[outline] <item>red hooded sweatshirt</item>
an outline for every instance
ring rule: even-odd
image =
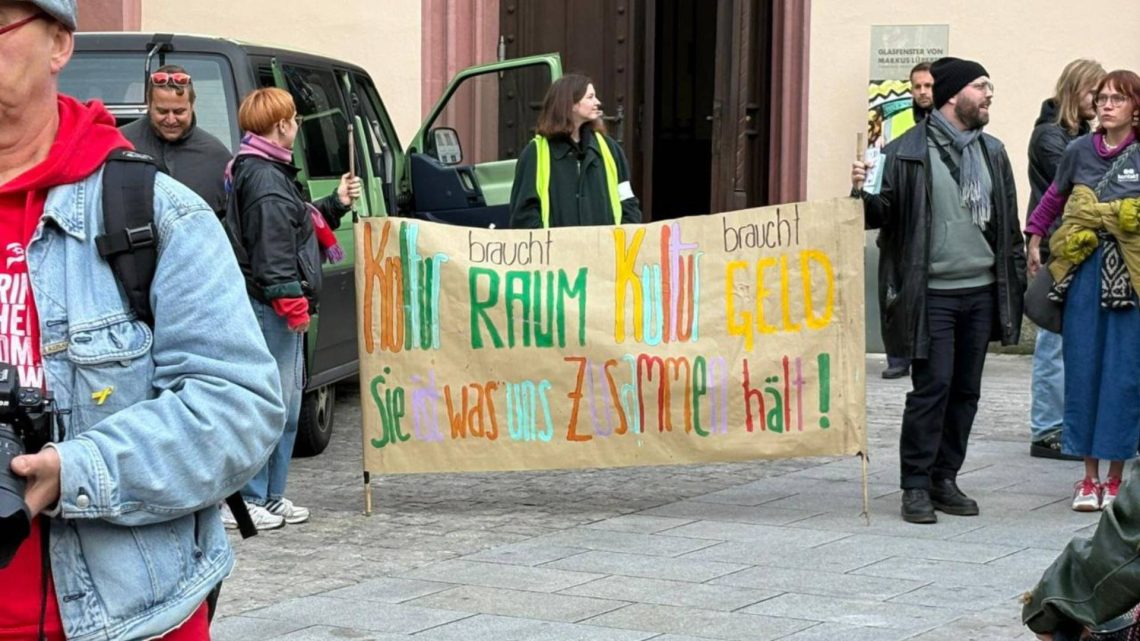
[[[62,94],[58,100],[59,128],[47,158],[40,164],[0,186],[0,360],[18,367],[21,386],[43,388],[44,381],[40,349],[39,326],[28,278],[26,248],[41,218],[48,191],[52,187],[79,182],[96,172],[114,149],[133,148],[115,127],[115,119],[99,101],[83,104]],[[37,640],[41,622],[41,606],[46,606],[43,618],[44,632],[50,641],[63,640],[62,624],[54,589],[49,572],[46,599],[42,585],[44,563],[41,547],[41,524],[37,518],[30,535],[22,544],[11,563],[0,571],[0,641],[32,641]],[[168,641],[209,640],[206,612],[204,605],[183,626],[164,637]]]

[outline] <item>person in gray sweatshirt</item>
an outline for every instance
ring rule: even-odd
[[[873,195],[862,190],[867,165],[857,161],[852,168],[853,196],[863,200],[866,228],[881,230],[879,284],[884,302],[880,311],[887,353],[912,357],[912,390],[907,396],[900,441],[902,517],[911,523],[936,523],[935,510],[962,516],[978,515],[979,505],[960,490],[955,480],[964,460],[981,390],[982,374],[989,340],[1015,345],[1020,337],[1026,265],[1012,169],[1003,143],[983,132],[995,91],[987,71],[977,62],[945,57],[933,63],[934,109],[929,116],[887,147],[881,191]]]

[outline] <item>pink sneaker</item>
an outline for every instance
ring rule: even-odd
[[[1108,510],[1117,497],[1122,480],[1121,478],[1109,476],[1105,483],[1100,486],[1102,494],[1101,505],[1101,510]]]
[[[1079,512],[1091,512],[1099,510],[1101,506],[1101,486],[1097,480],[1085,478],[1076,483],[1074,487],[1074,497],[1072,503],[1072,509]]]

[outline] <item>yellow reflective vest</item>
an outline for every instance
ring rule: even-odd
[[[551,171],[551,154],[549,142],[546,138],[537,134],[534,139],[536,150],[536,191],[540,202],[542,223],[544,228],[550,228],[550,204],[549,190]],[[607,186],[615,225],[621,225],[622,211],[621,202],[618,189],[619,180],[617,166],[612,153],[602,133],[594,131],[605,169]]]

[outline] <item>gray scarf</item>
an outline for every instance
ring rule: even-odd
[[[961,204],[971,212],[974,223],[983,230],[991,219],[991,200],[992,182],[983,154],[980,128],[968,131],[961,131],[950,122],[939,110],[934,109],[927,118],[931,127],[936,130],[932,135],[941,134],[960,155],[959,172],[953,172],[958,182],[961,198]]]

